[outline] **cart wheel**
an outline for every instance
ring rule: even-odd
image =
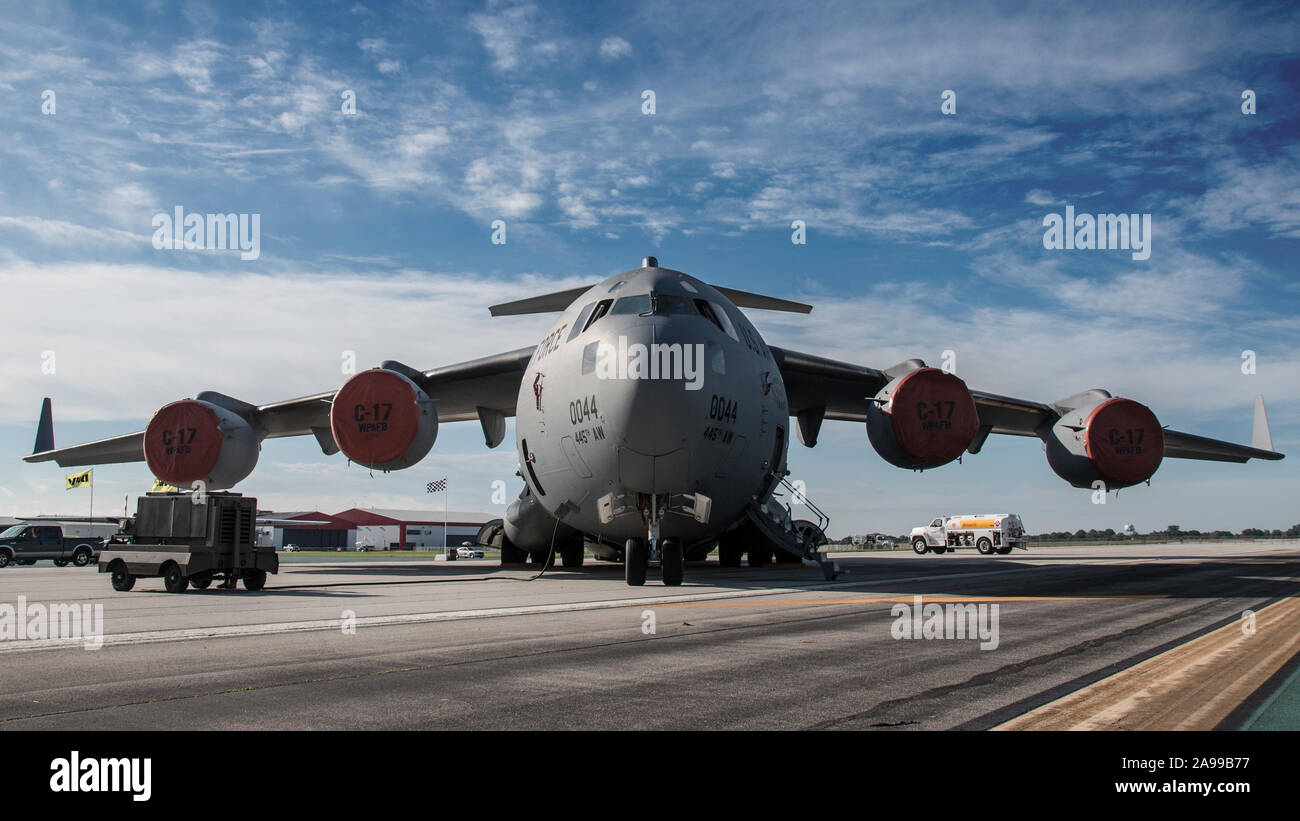
[[[118,565],[111,570],[111,582],[113,589],[119,592],[128,592],[134,587],[135,581],[135,577],[129,573],[124,565]]]
[[[260,591],[264,588],[267,578],[266,570],[254,569],[252,570],[246,570],[243,575],[243,580],[246,590],[254,592]]]
[[[189,585],[188,579],[184,575],[178,565],[170,561],[164,569],[164,587],[167,592],[179,594],[185,592]]]

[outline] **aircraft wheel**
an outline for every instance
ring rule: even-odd
[[[913,540],[912,544],[914,552],[919,555],[923,555],[928,552],[929,548],[925,540],[921,538],[918,538]]]
[[[728,568],[737,568],[741,566],[743,555],[743,551],[736,545],[725,540],[719,542],[718,551],[719,563],[721,567]]]
[[[173,562],[168,562],[163,572],[164,586],[166,592],[177,594],[185,592],[188,587],[188,581],[177,564]]]
[[[665,586],[678,586],[682,584],[684,573],[684,556],[682,542],[677,539],[668,539],[663,542],[661,549],[661,560],[663,576],[663,582]]]
[[[802,563],[802,558],[798,555],[792,552],[782,549],[777,549],[775,552],[774,563],[778,564],[787,563]]]
[[[630,586],[643,586],[645,583],[648,558],[648,553],[645,540],[640,538],[631,538],[626,541],[624,554],[625,576],[626,584]]]
[[[578,568],[583,566],[585,555],[584,547],[581,543],[574,546],[565,547],[561,549],[561,556],[562,566],[566,568]]]
[[[527,558],[527,554],[512,543],[502,533],[501,553],[500,560],[502,564],[521,564],[525,562]]]
[[[771,551],[756,549],[750,549],[748,553],[748,562],[750,567],[759,568],[763,567],[767,564],[771,557]]]

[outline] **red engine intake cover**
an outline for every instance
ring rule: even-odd
[[[959,457],[974,439],[979,427],[978,411],[969,390],[961,378],[935,368],[922,368],[905,375],[896,386],[890,401],[889,415],[894,436],[906,453],[920,461],[943,464]]]
[[[1099,472],[1114,483],[1137,484],[1151,477],[1162,462],[1164,448],[1163,431],[1155,415],[1145,405],[1126,398],[1113,398],[1098,405],[1089,415],[1085,423],[1086,431],[1084,438],[1085,451]]]
[[[219,427],[221,421],[212,409],[197,400],[182,400],[166,405],[155,413],[145,429],[144,450],[146,462],[156,478],[178,487],[187,488],[195,481],[208,478],[216,465],[222,449],[223,435]]]
[[[353,461],[368,466],[386,465],[402,458],[414,441],[419,430],[421,417],[416,388],[405,378],[388,370],[374,369],[359,373],[349,379],[335,395],[330,416],[331,431],[341,451]]]

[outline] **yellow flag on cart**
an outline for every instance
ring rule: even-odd
[[[91,486],[93,483],[93,468],[82,472],[68,475],[65,477],[66,489],[72,489],[83,486]]]

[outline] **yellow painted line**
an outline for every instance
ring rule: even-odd
[[[697,602],[663,603],[645,606],[652,608],[706,607],[813,606],[856,604],[897,603],[913,604],[919,597],[923,604],[936,603],[986,603],[1087,601],[1108,600],[1145,600],[1170,598],[1167,594],[1155,595],[1109,595],[1087,596],[998,596],[964,597],[904,596],[818,600]]]
[[[1300,599],[1290,597],[1256,612],[1254,634],[1244,631],[1242,621],[1236,621],[993,728],[999,730],[1211,730],[1300,650]]]

